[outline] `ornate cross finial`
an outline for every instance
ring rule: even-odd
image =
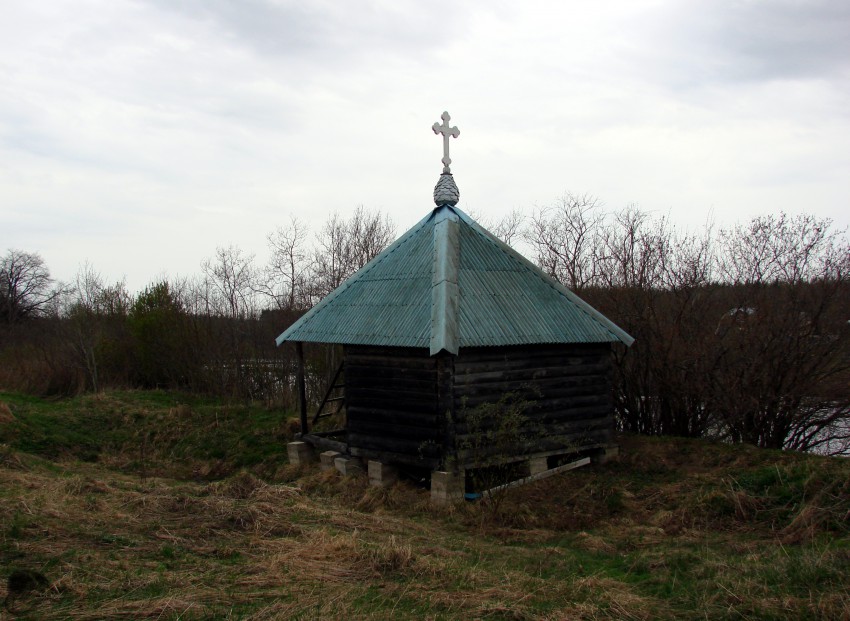
[[[450,168],[451,160],[449,156],[449,136],[457,138],[460,132],[457,127],[449,127],[450,116],[448,112],[444,111],[441,116],[443,124],[434,123],[432,129],[435,134],[442,134],[443,138],[443,154],[442,163],[444,164],[443,173],[451,173]]]

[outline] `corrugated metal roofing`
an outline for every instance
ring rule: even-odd
[[[296,341],[391,346],[428,347],[433,355],[442,350],[457,354],[462,347],[560,343],[622,342],[629,346],[634,340],[604,316],[481,227],[458,208],[446,205],[437,208],[307,313],[276,339],[278,345],[286,341]]]

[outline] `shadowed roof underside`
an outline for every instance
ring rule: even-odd
[[[511,248],[494,237],[456,207],[445,205],[436,209],[309,311],[276,339],[278,345],[290,341],[429,348],[432,355],[442,350],[455,354],[463,347],[564,343],[634,342],[630,336],[567,289],[549,277]]]

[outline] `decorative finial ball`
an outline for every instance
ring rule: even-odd
[[[449,173],[442,173],[434,190],[434,202],[438,207],[446,205],[455,206],[459,200],[459,190],[454,181],[453,176]]]

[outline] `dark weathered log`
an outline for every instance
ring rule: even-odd
[[[422,395],[400,392],[355,389],[348,396],[348,403],[357,407],[364,406],[401,411],[408,411],[426,414],[432,414],[436,412],[436,395]]]
[[[364,374],[350,373],[346,371],[346,382],[349,386],[369,389],[390,390],[397,390],[407,392],[435,395],[435,377],[429,378],[407,378],[401,377],[397,374],[389,374],[373,373],[369,375]]]
[[[455,381],[455,386],[465,386],[469,385],[484,386],[514,381],[542,381],[559,379],[579,383],[590,381],[594,378],[604,375],[610,365],[605,362],[598,362],[593,364],[594,372],[589,373],[579,372],[588,365],[582,365],[574,367],[562,366],[539,366],[522,369],[504,369],[481,372],[469,372],[456,374]]]
[[[383,346],[373,345],[347,345],[343,347],[346,355],[353,355],[402,358],[410,358],[426,360],[433,360],[428,349],[426,348]]]
[[[325,437],[318,436],[313,434],[306,434],[300,439],[310,444],[318,450],[332,450],[344,454],[348,453],[348,444],[344,442]]]
[[[377,423],[383,422],[425,427],[436,427],[442,424],[441,417],[432,411],[426,413],[422,413],[389,409],[370,408],[358,406],[349,405],[347,409],[347,416],[348,420],[358,420],[371,421]]]
[[[443,460],[439,457],[430,457],[410,454],[356,447],[350,447],[350,453],[351,455],[367,459],[373,459],[386,464],[395,464],[411,466],[431,470],[441,469]]]
[[[609,389],[611,384],[606,376],[600,373],[592,376],[587,376],[581,381],[575,381],[576,378],[562,377],[556,377],[544,379],[528,379],[499,382],[489,382],[485,384],[455,384],[455,396],[488,394],[497,395],[509,395],[515,393],[532,393],[542,395],[550,394],[550,392],[568,390],[578,394],[590,392],[601,393]]]
[[[442,433],[440,427],[435,426],[425,427],[377,422],[366,421],[359,419],[349,419],[347,423],[349,433],[369,434],[377,436],[387,436],[412,440],[440,442],[442,439]]]
[[[455,453],[455,431],[453,425],[454,418],[452,414],[454,397],[453,393],[454,367],[455,357],[450,355],[446,352],[441,352],[437,357],[437,413],[441,423],[441,430],[442,454],[444,458],[452,458]]]
[[[360,367],[367,366],[378,369],[383,368],[392,369],[401,367],[426,371],[435,369],[435,364],[433,360],[428,358],[399,357],[387,355],[360,355],[352,353],[345,356],[347,362]]]
[[[576,452],[592,446],[596,446],[610,442],[610,432],[601,429],[585,433],[544,438],[534,442],[519,442],[509,451],[495,445],[482,445],[471,448],[464,447],[459,441],[458,458],[462,463],[475,465],[494,458],[498,461],[502,460],[507,461],[515,459],[519,456],[528,455],[543,451]]]
[[[382,377],[389,379],[416,379],[424,381],[433,381],[436,376],[436,370],[435,366],[425,368],[402,366],[397,363],[390,366],[381,366],[368,364],[368,362],[357,362],[347,358],[346,361],[351,367],[351,371],[349,375],[357,378]]]
[[[485,403],[495,403],[526,402],[546,399],[574,397],[578,398],[590,395],[599,396],[610,385],[606,382],[602,380],[591,386],[573,386],[556,383],[545,385],[531,382],[523,386],[513,386],[509,389],[499,390],[492,385],[488,386],[468,386],[455,388],[455,403],[461,405],[465,402],[467,406]]]
[[[461,351],[457,361],[456,370],[461,373],[475,366],[492,366],[504,368],[526,368],[537,361],[542,361],[544,366],[569,366],[590,363],[605,359],[609,355],[610,349],[608,345],[595,344],[578,347],[567,345],[556,346],[550,349],[541,349],[537,346],[507,349],[503,348],[493,348],[493,352],[482,349],[471,350],[467,349]]]
[[[483,373],[526,372],[532,372],[541,368],[541,359],[518,361],[508,364],[492,364],[456,365],[456,377],[461,378]],[[557,364],[558,368],[563,368],[564,375],[587,375],[597,373],[605,373],[610,366],[608,362],[600,359],[573,365],[564,365],[564,360],[558,359]]]
[[[554,437],[561,435],[573,435],[582,431],[594,431],[611,428],[613,424],[613,416],[604,416],[564,421],[547,421],[543,424],[539,421],[526,421],[516,427],[516,435],[520,438],[525,438],[531,442],[536,441],[537,438]],[[473,435],[490,435],[498,432],[502,428],[496,421],[489,421],[467,422],[456,422],[456,437],[459,444],[464,442],[468,443],[473,440]]]
[[[348,395],[348,407],[359,407],[364,406],[379,409],[404,411],[427,414],[434,414],[436,410],[436,399],[434,395],[430,399],[422,398],[414,398],[409,395],[395,394],[388,392],[365,392],[357,391]]]
[[[498,348],[462,348],[458,357],[444,353],[431,357],[427,349],[346,346],[346,397],[349,445],[352,453],[377,458],[380,453],[386,462],[422,466],[460,459],[455,452],[456,444],[486,444],[486,435],[501,424],[496,420],[474,422],[469,420],[472,410],[484,404],[494,404],[512,394],[520,400],[521,429],[530,433],[515,450],[521,455],[569,451],[573,447],[609,441],[613,428],[611,388],[610,346],[605,344],[531,346]],[[496,453],[503,449],[487,446],[486,451]]]
[[[359,449],[370,449],[405,454],[413,456],[418,456],[439,458],[442,454],[442,446],[438,444],[413,440],[385,437],[379,437],[355,433],[349,433],[348,440],[349,447],[355,447]]]
[[[314,435],[319,437],[323,437],[330,438],[339,437],[344,438],[347,433],[347,429],[333,429],[335,430],[321,431],[314,431],[309,435]]]

